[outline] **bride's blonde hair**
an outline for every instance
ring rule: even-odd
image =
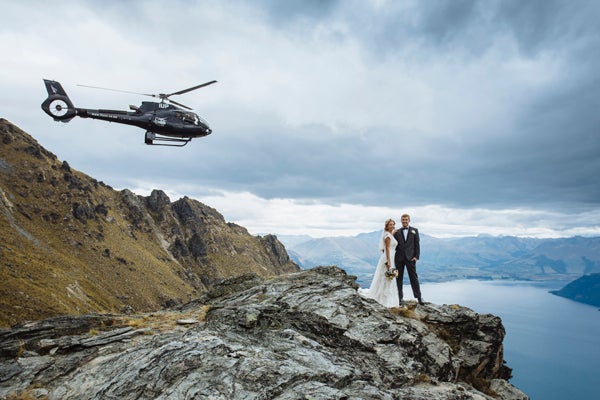
[[[388,226],[392,223],[396,224],[394,220],[390,218],[391,219],[389,219],[385,221],[384,230],[387,231]]]

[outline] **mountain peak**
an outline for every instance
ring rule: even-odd
[[[244,228],[226,222],[218,211],[186,196],[172,203],[164,191],[156,189],[147,197],[138,195],[127,189],[119,191],[71,167],[67,161],[61,161],[32,137],[5,119],[0,119],[0,278],[2,282],[0,312],[0,326],[58,315],[127,310],[147,311],[188,301],[221,280],[245,272],[254,272],[261,276],[271,276],[300,270],[287,256],[285,248],[251,235]]]

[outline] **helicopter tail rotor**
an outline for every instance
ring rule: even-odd
[[[77,115],[77,110],[71,101],[60,83],[56,81],[43,79],[48,93],[47,99],[43,102],[41,106],[44,112],[45,112],[56,121],[67,123]]]

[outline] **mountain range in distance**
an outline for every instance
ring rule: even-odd
[[[447,238],[438,238],[421,233],[421,256],[418,266],[420,280],[426,282],[438,282],[465,279],[529,281],[558,281],[567,283],[586,275],[600,273],[600,237],[538,238],[481,235],[473,237]],[[378,246],[381,230],[352,236],[344,236],[320,238],[312,238],[308,236],[277,235],[278,239],[285,245],[289,255],[301,268],[306,269],[321,265],[336,265],[357,277],[360,284],[365,288],[369,285],[379,257]],[[566,297],[575,299],[569,291]]]

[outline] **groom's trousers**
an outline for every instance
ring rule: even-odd
[[[403,282],[404,270],[406,266],[406,268],[410,282],[414,297],[420,300],[421,296],[420,286],[416,269],[416,262],[411,260],[403,259],[403,260],[396,258],[394,261],[397,268],[399,272],[398,276],[396,280],[399,296],[401,302],[403,298]]]

